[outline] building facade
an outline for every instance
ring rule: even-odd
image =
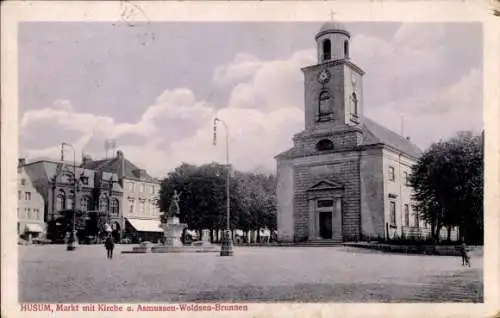
[[[363,77],[364,71],[349,58],[350,32],[341,24],[330,22],[323,25],[315,37],[317,48],[317,64],[303,67],[305,96],[305,129],[293,137],[294,147],[277,156],[278,239],[282,241],[331,240],[336,242],[388,238],[403,235],[409,236],[425,234],[425,224],[419,220],[412,203],[412,191],[408,179],[412,168],[422,153],[410,140],[378,124],[364,115]]]
[[[122,151],[117,151],[116,156],[108,159],[93,161],[89,156],[85,157],[81,166],[95,171],[101,173],[112,173],[117,176],[119,183],[123,190],[123,194],[119,203],[119,214],[114,220],[113,227],[119,230],[122,236],[130,236],[142,240],[156,240],[161,236],[163,232],[160,227],[160,211],[157,202],[160,190],[160,182],[149,175],[145,170],[138,167],[126,159]]]
[[[42,196],[33,185],[29,176],[26,172],[23,165],[24,161],[20,161],[18,167],[18,206],[17,211],[18,215],[17,232],[19,236],[29,241],[35,237],[44,237],[46,230],[44,219],[44,200]]]
[[[103,173],[77,166],[73,163],[44,160],[27,163],[21,158],[25,170],[30,177],[34,186],[42,196],[45,202],[43,212],[44,220],[48,225],[50,232],[60,232],[64,230],[53,229],[58,224],[63,224],[57,220],[65,218],[64,212],[76,210],[88,216],[93,214],[98,214],[109,222],[119,218],[119,204],[122,200],[123,192],[119,183],[117,176],[111,173]]]

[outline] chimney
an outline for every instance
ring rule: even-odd
[[[118,167],[117,172],[119,179],[123,179],[125,175],[125,162],[124,155],[122,151],[118,150],[116,153],[116,156],[118,160]]]
[[[19,168],[24,166],[25,164],[26,166],[26,159],[24,158],[19,158],[18,161],[18,166]]]
[[[92,159],[90,155],[86,154],[82,156],[82,164],[84,165],[92,161]]]

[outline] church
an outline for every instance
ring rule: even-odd
[[[419,219],[412,206],[411,191],[408,178],[412,167],[423,152],[408,139],[364,116],[363,76],[365,72],[351,60],[349,55],[351,34],[343,25],[332,21],[324,24],[316,35],[317,63],[303,68],[305,97],[305,129],[293,136],[293,147],[275,157],[277,163],[278,239],[282,242],[297,242],[327,240],[333,242],[355,241],[416,235],[423,232],[427,226]]]

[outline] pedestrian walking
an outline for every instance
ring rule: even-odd
[[[466,266],[469,267],[471,266],[470,262],[470,258],[467,252],[467,247],[464,241],[463,240],[460,246],[460,252],[462,260],[462,266]]]
[[[115,243],[114,242],[113,236],[109,233],[105,241],[105,247],[107,251],[107,257],[108,259],[112,259],[113,255],[113,251]]]

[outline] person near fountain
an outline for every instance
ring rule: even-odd
[[[107,251],[107,257],[108,259],[112,259],[113,255],[114,244],[114,240],[113,237],[109,231],[105,241],[105,247]]]

